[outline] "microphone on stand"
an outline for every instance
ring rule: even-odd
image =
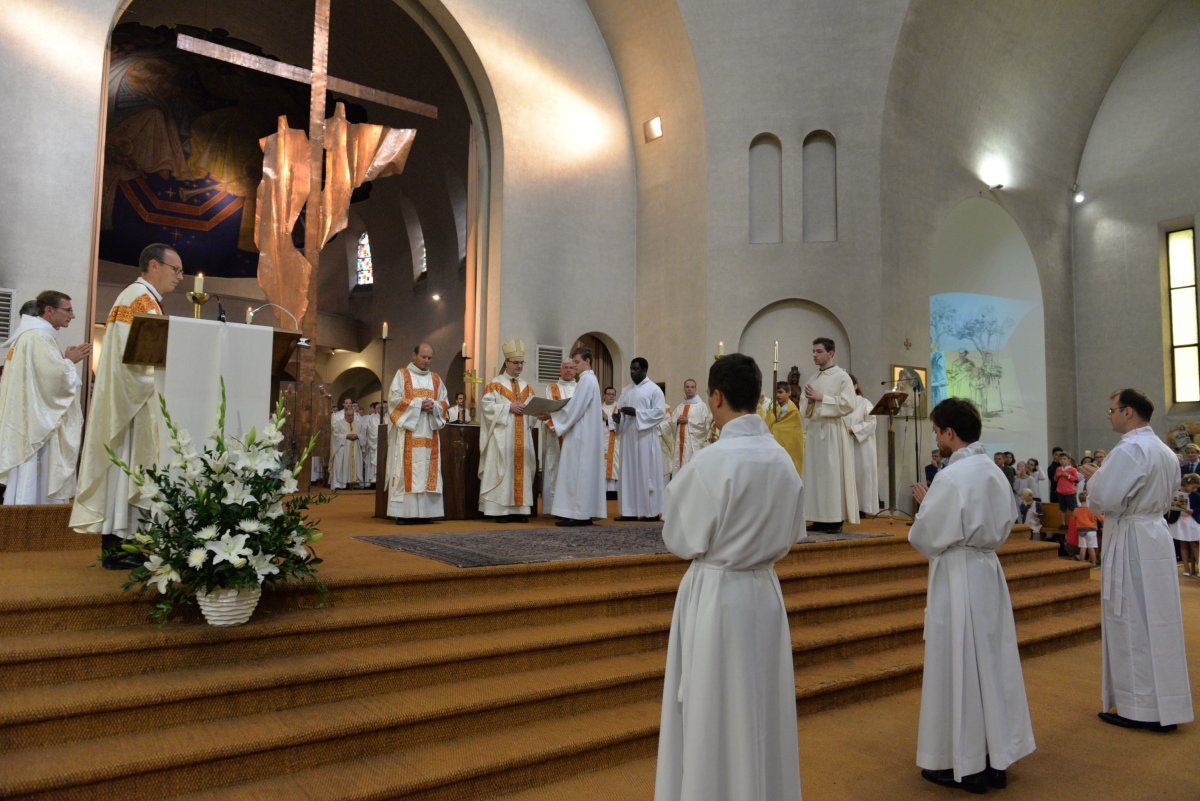
[[[223,306],[220,296],[214,296],[218,304],[218,320],[223,323],[227,323],[227,317],[226,312]]]

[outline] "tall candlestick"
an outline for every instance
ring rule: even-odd
[[[197,273],[194,284],[194,291],[198,294],[203,293],[204,281],[204,277],[203,273]]]
[[[386,340],[389,338],[389,329],[388,324],[385,320],[382,325],[381,339]]]

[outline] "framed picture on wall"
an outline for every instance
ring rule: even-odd
[[[891,369],[891,380],[898,390],[909,394],[903,405],[899,417],[904,418],[928,418],[928,368],[892,364]],[[914,415],[914,400],[919,393],[919,404]]]

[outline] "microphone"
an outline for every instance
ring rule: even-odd
[[[221,301],[220,296],[215,296],[218,304],[218,320],[223,323],[227,323],[227,317],[226,312]]]

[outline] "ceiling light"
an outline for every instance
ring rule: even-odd
[[[441,297],[440,293],[432,293],[431,297],[433,301],[440,301]]]

